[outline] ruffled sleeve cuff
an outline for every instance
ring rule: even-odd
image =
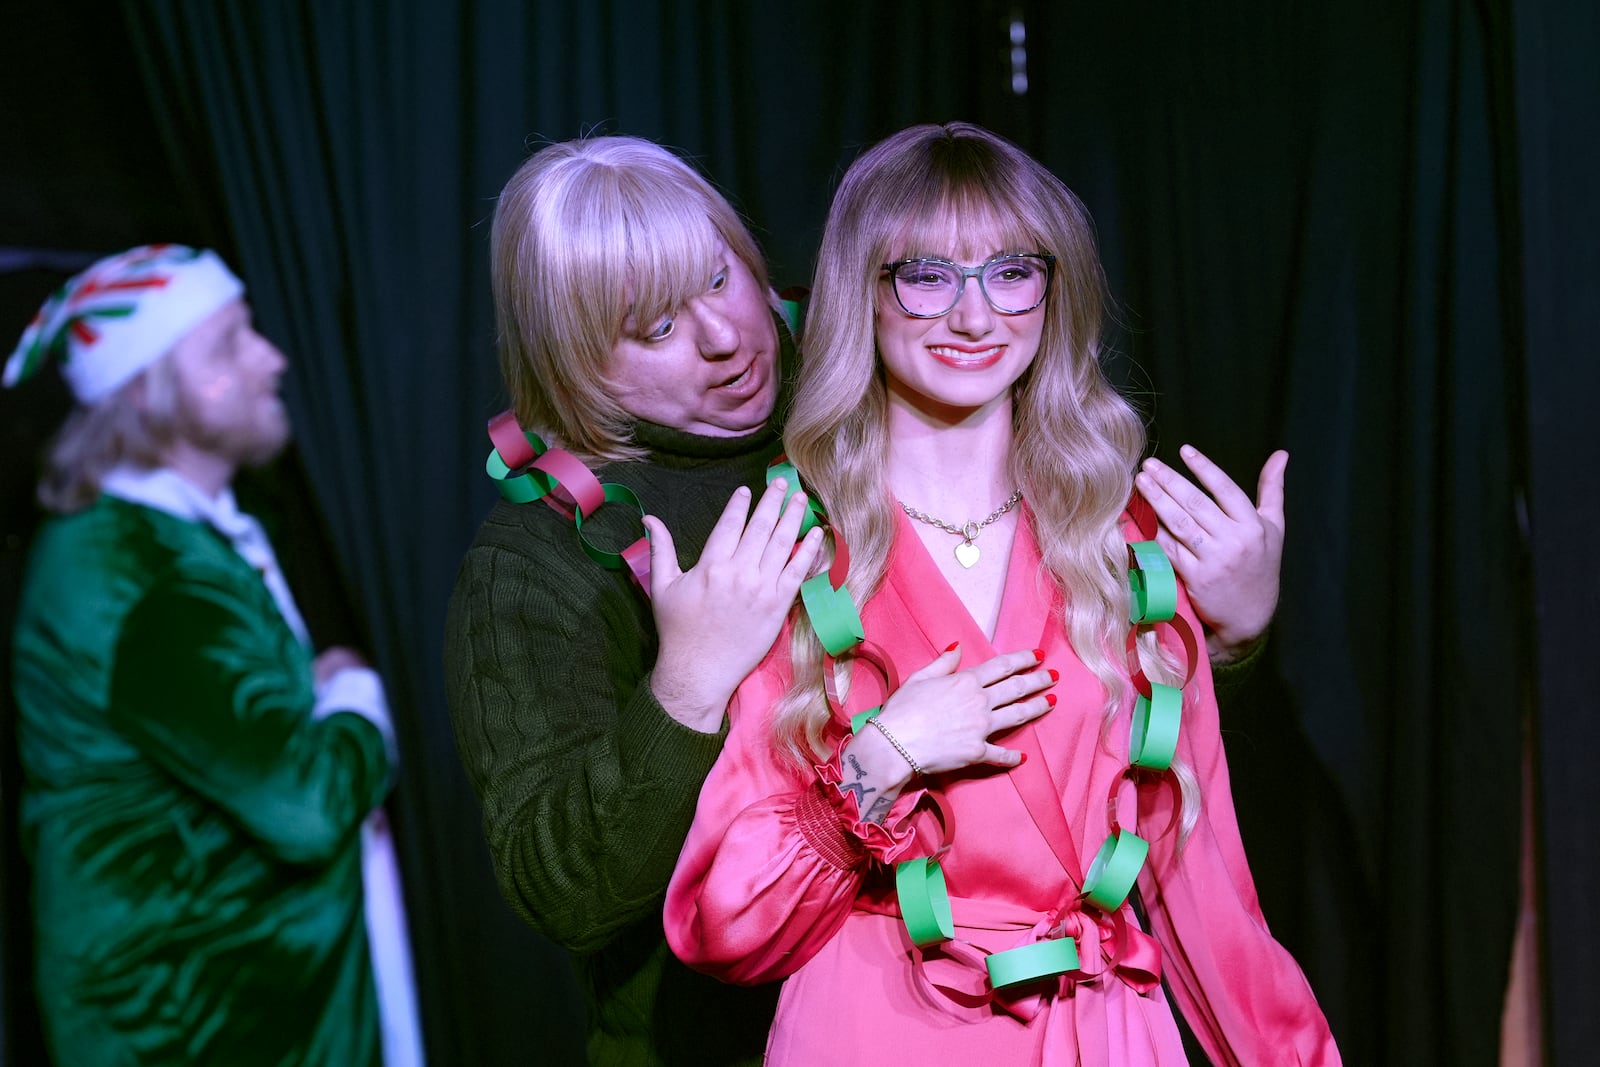
[[[881,824],[862,819],[855,793],[838,789],[844,778],[841,765],[843,750],[854,735],[846,734],[837,744],[829,761],[816,766],[818,783],[802,792],[796,803],[796,818],[803,834],[821,856],[843,869],[858,867],[868,857],[883,863],[893,863],[911,848],[915,837],[910,816],[926,792],[925,788],[908,789],[902,792]]]

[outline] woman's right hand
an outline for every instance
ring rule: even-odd
[[[960,649],[954,645],[929,664],[910,675],[885,704],[878,717],[883,729],[864,726],[843,751],[841,791],[855,793],[862,818],[880,822],[897,796],[914,777],[912,762],[923,775],[945,772],[979,764],[1013,767],[1022,763],[1023,753],[993,744],[988,738],[1039,717],[1055,705],[1055,697],[1045,691],[1059,679],[1056,672],[1041,667],[1037,650],[1006,653],[964,670],[959,669]]]
[[[733,691],[768,652],[803,581],[810,572],[822,540],[821,527],[812,529],[796,548],[796,538],[805,514],[805,494],[797,492],[784,504],[787,483],[781,477],[770,483],[751,511],[747,487],[736,489],[709,537],[698,561],[688,572],[679,568],[671,533],[652,515],[643,519],[650,533],[652,609],[659,637],[659,649],[651,680],[655,695],[669,715],[685,725],[703,732],[717,731]]]

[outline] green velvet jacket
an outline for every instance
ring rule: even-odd
[[[23,839],[34,869],[38,1000],[57,1067],[150,1064],[377,1066],[379,1059],[377,1020],[362,908],[359,824],[386,791],[389,764],[378,728],[356,714],[338,712],[314,721],[311,655],[287,627],[258,574],[210,527],[105,495],[88,510],[45,523],[29,556],[13,648],[20,756],[26,778],[21,799]]]

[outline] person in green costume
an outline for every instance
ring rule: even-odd
[[[462,561],[449,607],[445,648],[449,702],[461,756],[482,801],[484,829],[504,897],[537,931],[568,949],[586,998],[589,1060],[597,1065],[759,1064],[777,990],[726,986],[688,969],[667,951],[661,918],[664,895],[705,779],[724,744],[729,696],[776,637],[800,573],[787,563],[800,505],[764,488],[766,468],[777,455],[798,357],[754,240],[727,201],[695,170],[658,144],[630,137],[594,137],[545,146],[512,175],[496,206],[491,241],[500,362],[518,423],[591,465],[600,481],[628,486],[649,514],[652,596],[647,602],[623,572],[603,569],[587,555],[571,520],[543,503],[497,503]],[[1285,454],[1276,452],[1263,468],[1257,504],[1200,453],[1184,453],[1205,491],[1151,459],[1139,484],[1165,525],[1161,535],[1205,622],[1212,662],[1248,670],[1277,602]],[[582,525],[590,540],[619,547],[638,535],[637,527],[603,507]],[[804,569],[816,548],[811,540],[795,558]]]
[[[265,462],[285,445],[290,430],[278,389],[287,361],[253,326],[241,283],[214,252],[154,244],[103,259],[72,279],[43,306],[5,367],[7,387],[55,362],[79,403],[51,446],[38,496],[50,512],[29,554],[12,650],[23,788],[20,800],[23,843],[33,869],[37,993],[47,1044],[57,1067],[177,1064],[411,1065],[422,1062],[393,850],[379,808],[394,779],[395,745],[381,681],[352,650],[334,647],[315,656],[270,544],[255,519],[239,511],[229,486],[237,469]]]

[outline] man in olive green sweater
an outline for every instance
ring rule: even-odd
[[[760,1062],[776,990],[727,987],[690,971],[668,953],[662,932],[661,904],[704,780],[723,745],[726,702],[773,641],[818,545],[813,532],[790,560],[803,502],[764,488],[766,467],[781,452],[781,418],[796,356],[754,242],[731,208],[694,170],[660,147],[629,137],[604,137],[549,146],[532,157],[508,183],[495,212],[491,256],[503,370],[518,421],[590,465],[599,481],[627,486],[650,517],[652,598],[645,600],[624,570],[603,569],[590,552],[616,552],[639,535],[638,520],[611,506],[585,517],[580,536],[571,518],[544,503],[497,503],[463,561],[449,609],[445,654],[450,705],[462,758],[483,801],[485,830],[505,898],[538,931],[569,949],[587,998],[590,1062],[601,1065],[751,1064]],[[1191,461],[1215,502],[1168,468],[1151,465],[1140,485],[1173,535],[1187,535],[1188,554],[1169,551],[1191,585],[1217,664],[1257,648],[1276,603],[1283,459],[1278,453],[1263,472],[1260,510],[1203,456]]]

